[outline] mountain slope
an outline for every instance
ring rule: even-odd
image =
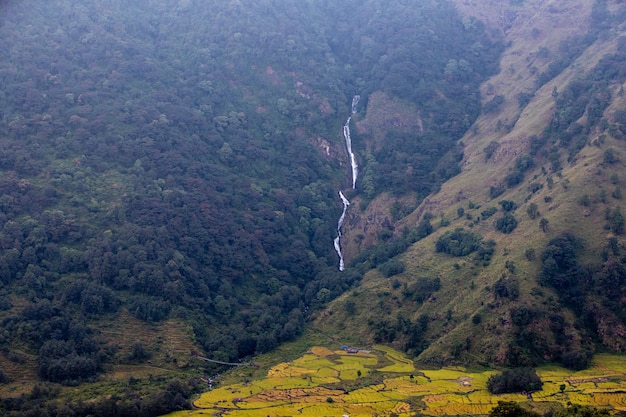
[[[64,394],[77,414],[85,415],[112,409],[127,415],[153,415],[184,406],[202,377],[212,375],[240,359],[271,350],[301,333],[310,314],[358,283],[362,275],[355,267],[341,273],[333,246],[342,205],[337,192],[349,187],[349,165],[341,134],[354,93],[362,93],[364,105],[380,89],[393,100],[429,108],[421,115],[422,133],[391,132],[385,137],[395,148],[366,148],[366,132],[356,146],[363,169],[363,184],[346,194],[372,199],[388,190],[415,204],[458,171],[458,140],[480,112],[479,83],[495,72],[502,47],[498,36],[487,34],[478,20],[465,25],[451,2],[426,1],[411,6],[400,0],[333,3],[329,1],[181,1],[172,5],[150,0],[135,3],[62,0],[54,3],[36,2],[31,8],[13,0],[0,4],[0,82],[0,270],[1,382],[3,413],[10,415],[53,412]],[[397,164],[413,167],[407,177]],[[411,186],[415,179],[425,180],[416,190]]]
[[[359,288],[338,299],[316,323],[364,344],[373,340],[391,343],[416,355],[419,360],[432,363],[463,362],[527,365],[553,359],[574,367],[583,366],[589,352],[603,350],[622,351],[624,331],[623,296],[625,280],[622,255],[623,233],[620,207],[624,146],[620,119],[624,108],[623,33],[624,5],[618,2],[524,2],[498,7],[459,1],[459,8],[468,16],[477,15],[504,32],[509,43],[501,61],[501,72],[482,84],[483,113],[463,138],[464,154],[461,173],[446,182],[411,214],[394,224],[388,212],[379,212],[379,223],[393,224],[396,238],[386,244],[390,247],[408,239],[402,230],[415,228],[427,218],[436,231],[411,246],[404,254],[368,273]],[[469,255],[455,249],[460,247],[476,251]],[[365,262],[374,265],[375,252]],[[471,246],[479,238],[483,245]],[[460,227],[463,233],[450,234]],[[390,197],[380,196],[381,203]]]

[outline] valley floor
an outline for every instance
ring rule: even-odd
[[[543,382],[543,390],[528,395],[518,394],[492,395],[487,390],[487,379],[496,372],[492,370],[472,371],[459,367],[430,370],[417,370],[412,361],[402,354],[389,348],[377,345],[372,350],[349,353],[345,347],[332,350],[325,347],[313,347],[298,359],[271,367],[264,378],[223,386],[202,394],[194,403],[196,410],[173,413],[171,417],[214,415],[233,417],[298,416],[379,416],[394,415],[408,417],[418,413],[434,416],[451,415],[486,415],[500,401],[522,402],[539,412],[558,409],[570,404],[590,405],[626,411],[626,362],[623,356],[597,354],[590,369],[576,372],[556,366],[544,366],[536,369]]]

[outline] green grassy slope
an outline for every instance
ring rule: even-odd
[[[624,317],[618,318],[624,297],[589,291],[581,300],[581,312],[560,297],[561,288],[539,285],[543,267],[542,254],[551,240],[569,232],[584,241],[577,261],[587,269],[587,278],[606,270],[608,263],[622,264],[623,232],[612,230],[607,219],[622,203],[619,191],[625,179],[626,146],[616,120],[625,104],[623,72],[612,77],[590,95],[610,97],[599,117],[605,121],[592,124],[589,106],[574,121],[581,126],[579,138],[568,139],[553,129],[557,112],[562,121],[564,95],[568,94],[569,83],[592,79],[602,58],[615,55],[625,26],[617,16],[614,28],[597,36],[598,7],[583,1],[523,2],[504,5],[494,2],[457,2],[460,9],[468,16],[479,16],[496,28],[504,31],[508,44],[501,61],[501,71],[482,85],[483,102],[485,106],[498,95],[503,103],[482,114],[462,140],[465,148],[461,174],[447,181],[436,194],[430,195],[412,214],[394,224],[397,237],[403,229],[415,227],[426,212],[433,216],[434,233],[416,243],[396,259],[404,263],[405,271],[386,279],[378,269],[368,272],[360,288],[345,294],[316,319],[316,326],[360,343],[378,340],[406,349],[412,336],[420,345],[413,349],[419,360],[435,364],[461,362],[520,365],[561,359],[571,351],[623,350]],[[476,260],[474,254],[459,258],[435,251],[437,241],[443,234],[459,227],[495,242],[495,251],[489,264]],[[519,225],[509,234],[498,232],[494,223],[504,215],[501,200],[513,201],[518,207],[512,212]],[[508,186],[509,176],[515,173],[519,157],[530,154],[533,164],[516,184]],[[425,300],[415,295],[426,283],[439,278],[439,291],[425,291]],[[622,17],[625,5],[608,1],[606,11]],[[573,53],[562,46],[576,37],[580,50]],[[564,65],[552,79],[546,75],[558,60]],[[483,213],[492,206],[498,211],[487,219]],[[617,292],[623,290],[624,277],[617,278]],[[609,312],[603,308],[613,303],[621,306]],[[544,138],[545,144],[536,151],[537,138]],[[571,150],[574,141],[582,142],[581,149]],[[554,165],[556,150],[560,167]],[[419,329],[420,318],[428,324]],[[608,241],[616,250],[607,250]],[[532,204],[535,213],[527,213]]]

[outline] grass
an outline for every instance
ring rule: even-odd
[[[346,414],[352,416],[395,415],[408,417],[417,412],[431,416],[454,415],[486,415],[500,401],[528,402],[527,396],[520,394],[491,395],[486,389],[487,380],[495,371],[469,371],[460,367],[425,370],[414,369],[413,362],[402,354],[386,346],[377,345],[371,354],[350,354],[340,350],[333,351],[327,347],[314,347],[295,359],[270,367],[262,379],[226,385],[203,394],[195,401],[196,410],[173,413],[169,417],[220,415],[224,417],[335,416]],[[615,355],[597,355],[590,369],[574,372],[552,365],[537,368],[537,372],[544,383],[543,390],[533,394],[532,407],[540,409],[559,409],[570,403],[603,407],[626,411],[626,357]],[[323,382],[320,373],[333,376],[332,382]],[[361,369],[361,376],[355,373]],[[355,379],[362,383],[356,384]]]

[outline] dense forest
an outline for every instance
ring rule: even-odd
[[[0,345],[4,355],[18,361],[22,352],[37,355],[40,379],[69,385],[96,379],[108,364],[120,361],[113,340],[102,340],[97,321],[126,311],[149,324],[175,317],[190,323],[196,343],[207,358],[230,361],[269,350],[301,333],[308,313],[360,282],[362,270],[354,267],[339,273],[332,243],[341,209],[336,190],[348,187],[347,159],[340,135],[354,93],[366,96],[378,89],[423,109],[424,130],[410,137],[390,132],[385,146],[372,150],[362,162],[369,184],[368,199],[383,191],[426,195],[456,172],[462,151],[455,144],[480,112],[479,83],[496,71],[501,46],[496,33],[486,33],[481,21],[461,18],[449,1],[426,1],[410,5],[400,0],[333,3],[329,1],[181,1],[177,3],[66,0],[25,4],[13,1],[0,3],[0,149]],[[364,154],[366,137],[354,146]],[[411,166],[413,176],[401,175]],[[4,405],[13,411],[22,406]]]

